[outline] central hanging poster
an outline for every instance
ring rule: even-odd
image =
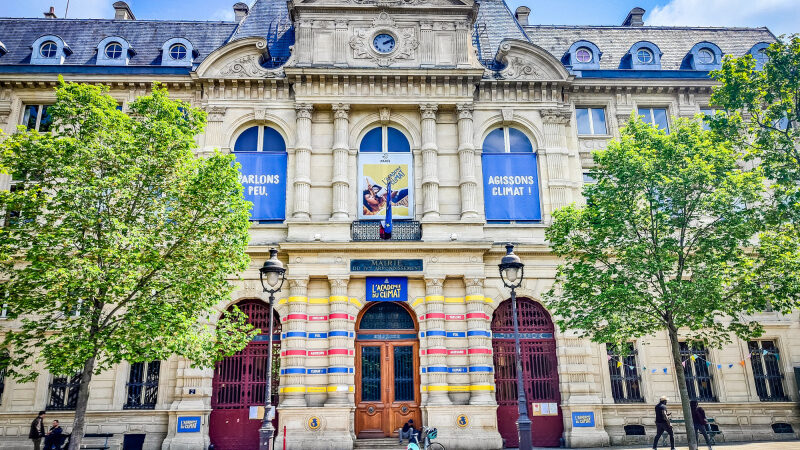
[[[363,153],[359,155],[359,162],[358,173],[359,183],[358,188],[360,199],[359,219],[376,220],[385,220],[386,208],[389,201],[392,205],[392,219],[413,219],[414,215],[413,170],[413,163],[412,154],[405,153]],[[391,192],[386,188],[391,184]]]

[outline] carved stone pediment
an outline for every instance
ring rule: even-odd
[[[416,51],[419,45],[419,40],[414,27],[398,26],[393,18],[383,10],[374,20],[371,27],[354,27],[354,33],[349,42],[350,47],[353,51],[353,58],[371,60],[379,66],[384,67],[391,65],[399,60],[410,60],[416,58]],[[396,43],[396,47],[391,53],[383,54],[376,51],[372,45],[372,41],[378,33],[388,33],[394,36]]]
[[[283,67],[272,69],[264,68],[260,63],[264,57],[268,57],[268,50],[266,41],[262,38],[247,38],[232,42],[214,51],[201,63],[196,72],[202,78],[254,79],[265,78],[285,78]],[[291,63],[292,58],[284,65]]]
[[[500,78],[514,80],[547,80],[551,81],[568,79],[570,75],[559,61],[546,51],[540,47],[525,41],[517,40],[505,40],[500,45],[496,58],[504,67],[498,74]]]
[[[221,68],[219,75],[226,78],[268,78],[283,77],[284,73],[283,68],[272,69],[272,70],[263,68],[259,62],[260,57],[256,55],[245,55],[231,61]]]

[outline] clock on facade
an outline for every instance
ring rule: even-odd
[[[380,34],[376,35],[373,41],[373,46],[375,50],[381,53],[389,53],[393,51],[395,47],[395,41],[394,37],[390,35],[385,33]]]

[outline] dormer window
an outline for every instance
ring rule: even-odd
[[[642,48],[636,52],[636,57],[639,64],[652,64],[654,60],[653,53],[648,49]]]
[[[576,56],[576,60],[581,63],[590,63],[593,58],[592,53],[587,47],[582,47],[577,50],[575,54]]]
[[[702,63],[703,64],[712,64],[714,61],[714,54],[709,49],[705,48],[704,48],[698,51],[698,62]]]
[[[128,65],[131,56],[135,55],[135,52],[129,43],[124,39],[120,37],[107,37],[100,42],[97,47],[97,65]]]
[[[710,42],[701,42],[694,45],[682,62],[681,69],[687,70],[708,71],[716,70],[720,68],[723,54],[721,50],[717,45]]]
[[[105,49],[105,54],[107,58],[112,59],[119,59],[122,55],[122,46],[118,42],[114,42],[107,45]]]
[[[633,45],[627,53],[623,57],[620,63],[619,69],[648,70],[661,70],[661,59],[662,53],[656,45],[651,42],[645,41],[640,41]]]
[[[175,44],[170,47],[169,54],[170,58],[174,60],[182,60],[186,58],[187,54],[187,50],[185,45],[178,43],[180,44]]]
[[[766,51],[770,44],[765,42],[761,42],[753,46],[748,53],[748,54],[752,55],[756,62],[756,70],[761,70],[766,62],[768,61],[768,57]]]
[[[70,55],[72,52],[63,40],[59,37],[55,35],[44,35],[35,40],[31,45],[31,64],[48,65],[55,65],[62,64],[66,56]]]
[[[191,67],[194,59],[199,55],[190,41],[184,38],[172,38],[162,44],[162,52],[161,65],[164,66],[187,67]]]
[[[58,52],[58,46],[55,42],[51,41],[47,41],[42,44],[39,49],[40,55],[44,58],[55,58]]]

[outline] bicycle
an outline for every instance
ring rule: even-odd
[[[409,442],[406,450],[445,450],[445,447],[439,443],[431,443],[431,440],[435,439],[438,435],[438,430],[435,428],[429,428],[423,426],[419,434],[420,438],[422,442],[422,446],[419,445],[417,436],[412,437],[416,442]]]

